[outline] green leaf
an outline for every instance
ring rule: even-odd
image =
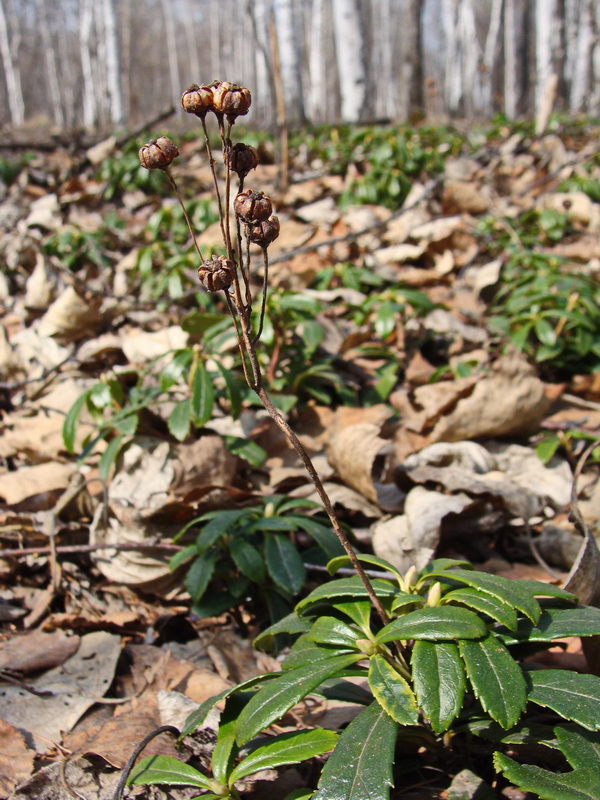
[[[189,399],[184,399],[175,405],[168,418],[167,424],[170,433],[180,442],[185,440],[189,433],[191,422],[191,405]]]
[[[328,527],[309,517],[304,517],[297,515],[292,515],[296,523],[297,527],[305,531],[316,541],[318,545],[328,558],[334,558],[343,552],[343,547],[330,527]]]
[[[223,378],[230,406],[230,414],[235,420],[239,417],[242,405],[242,395],[239,381],[231,370],[227,369],[217,359],[216,364]]]
[[[201,598],[208,587],[214,571],[216,560],[216,556],[209,557],[204,555],[196,558],[187,573],[185,580],[185,586],[191,597],[193,603],[197,603]]]
[[[337,602],[333,604],[333,608],[347,616],[361,628],[365,633],[370,631],[370,624],[372,609],[370,601],[361,601]]]
[[[328,600],[334,600],[341,597],[350,598],[369,598],[367,590],[358,576],[331,581],[318,587],[307,596],[298,602],[296,606],[296,612],[301,613],[309,609],[316,604]],[[394,596],[398,592],[391,583],[378,579],[373,579],[371,583],[378,597]]]
[[[188,716],[180,733],[179,740],[201,728],[210,711],[219,703],[234,693],[242,693],[244,690],[252,688],[258,684],[271,679],[273,673],[265,673],[260,675],[254,676],[241,683],[224,690],[206,700]]]
[[[368,682],[375,698],[379,704],[389,715],[393,719],[401,725],[414,725],[418,723],[418,711],[415,697],[412,690],[406,680],[380,655],[375,655],[370,659]]]
[[[400,571],[387,561],[377,556],[369,554],[357,553],[357,557],[360,562],[370,564],[379,568],[384,572],[390,573],[402,581],[403,577]],[[351,562],[348,555],[341,555],[329,561],[327,568],[330,575],[333,575],[340,568],[351,566]]]
[[[245,540],[241,538],[233,538],[229,543],[229,551],[234,562],[243,575],[256,583],[263,583],[265,576],[265,565],[261,554],[255,547]]]
[[[238,510],[222,510],[213,514],[210,514],[211,518],[206,522],[197,538],[197,543],[198,547],[201,552],[207,549],[226,533],[238,526],[239,522],[249,515],[247,509],[240,509]],[[208,514],[198,519],[208,519]]]
[[[498,752],[494,754],[494,765],[497,771],[502,772],[506,778],[524,791],[534,793],[544,800],[597,800],[600,796],[600,737],[596,734],[578,730],[569,726],[556,726],[555,731],[560,748],[573,768],[571,772],[557,774],[534,765],[520,764],[507,756]]]
[[[195,544],[183,548],[174,554],[169,561],[169,568],[172,572],[198,554],[198,550]]]
[[[302,699],[312,692],[324,681],[340,672],[346,667],[360,660],[363,656],[359,653],[333,656],[317,663],[312,663],[300,668],[283,672],[275,677],[258,691],[241,712],[238,719],[237,740],[239,745],[244,744],[281,717]]]
[[[213,787],[213,782],[197,770],[185,763],[171,756],[165,755],[155,755],[143,759],[133,770],[128,779],[127,784],[163,784],[173,786],[193,786],[209,790]]]
[[[120,434],[112,439],[108,444],[98,463],[98,472],[102,481],[106,483],[108,480],[110,470],[116,459],[123,444],[124,434]]]
[[[541,610],[531,591],[519,581],[472,570],[459,569],[439,570],[427,573],[434,576],[445,582],[449,580],[464,583],[496,598],[520,611],[535,623],[539,618]]]
[[[343,647],[355,649],[357,640],[360,636],[359,632],[342,621],[332,617],[322,616],[315,621],[307,635],[307,639],[314,642],[335,645]]]
[[[471,611],[460,607],[445,606],[431,608],[426,607],[409,612],[403,616],[391,622],[380,631],[376,638],[377,644],[397,640],[424,639],[433,641],[455,639],[475,639],[485,636],[488,628],[478,615]]]
[[[292,634],[299,633],[304,633],[310,630],[311,624],[309,620],[299,617],[294,611],[276,622],[261,633],[253,640],[253,646],[260,649],[271,649],[273,645],[273,640],[276,635],[282,633],[288,633]]]
[[[234,761],[238,753],[238,748],[235,739],[235,734],[233,730],[235,721],[231,721],[223,726],[222,722],[219,727],[218,740],[213,750],[211,758],[211,767],[214,778],[221,784],[226,784]]]
[[[212,380],[203,364],[198,363],[194,371],[191,389],[191,412],[194,423],[197,427],[201,427],[207,423],[211,418],[214,405],[215,395],[214,386]]]
[[[537,337],[542,344],[552,349],[557,343],[557,335],[555,329],[547,319],[540,317],[535,320],[534,329]]]
[[[564,718],[576,722],[584,728],[594,731],[600,729],[600,678],[590,674],[581,674],[568,670],[545,669],[532,671],[526,674],[526,680],[529,685],[528,700],[541,706],[550,708]]]
[[[335,749],[325,764],[314,800],[388,800],[390,795],[389,789],[392,784],[392,770],[398,726],[376,701],[360,713],[341,734]]]
[[[139,416],[137,412],[133,412],[120,416],[114,415],[106,424],[115,428],[114,429],[128,436],[133,436],[136,432],[139,421]]]
[[[252,466],[260,466],[266,461],[267,455],[266,451],[255,442],[243,438],[226,435],[223,438],[228,449],[232,454],[236,455],[246,461]]]
[[[500,632],[499,636],[506,645],[510,645],[522,642],[549,642],[562,638],[574,636],[592,636],[600,634],[600,608],[588,606],[580,606],[573,608],[545,608],[535,626],[528,620],[520,620],[517,629],[511,633]]]
[[[506,648],[490,633],[486,638],[478,641],[464,640],[459,642],[460,653],[465,664],[467,675],[485,711],[504,728],[509,728],[518,721],[526,706],[526,684],[521,670]]]
[[[417,641],[414,645],[411,657],[412,674],[418,703],[424,714],[428,718],[435,733],[442,734],[461,711],[466,686],[465,671],[457,645],[451,642],[439,642]]]
[[[90,394],[91,388],[85,392],[76,400],[67,413],[64,420],[62,431],[63,440],[66,448],[69,453],[74,454],[76,435],[79,423],[80,416]]]
[[[265,558],[269,574],[276,584],[292,594],[298,594],[306,582],[306,571],[300,555],[295,547],[289,539],[283,535],[265,534]]]
[[[469,607],[483,613],[502,624],[511,630],[516,629],[518,622],[517,615],[513,608],[491,596],[470,588],[451,590],[443,598],[442,603],[458,603]]]
[[[332,750],[335,746],[338,736],[335,732],[322,729],[285,733],[270,739],[267,744],[261,745],[252,751],[232,772],[229,781],[230,787],[236,781],[264,769],[272,769],[285,765],[298,763],[312,758]]]
[[[545,438],[536,445],[535,452],[544,465],[548,464],[556,453],[561,444],[561,440],[558,435],[554,434]]]

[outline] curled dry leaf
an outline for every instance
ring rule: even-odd
[[[77,341],[90,336],[102,325],[103,317],[99,310],[82,298],[72,286],[68,286],[50,306],[38,323],[38,331],[40,336],[46,336],[55,337],[63,343]]]

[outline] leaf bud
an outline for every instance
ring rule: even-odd
[[[165,136],[151,140],[139,149],[139,157],[141,166],[147,169],[166,169],[179,154],[179,150],[172,140]]]
[[[249,241],[258,245],[265,249],[279,236],[280,230],[280,224],[277,216],[272,216],[267,220],[246,226],[246,235]]]
[[[250,108],[251,102],[251,93],[247,88],[225,81],[213,85],[213,110],[226,115],[232,120],[236,117],[247,114]]]
[[[209,292],[215,292],[220,290],[229,288],[233,283],[235,272],[235,267],[232,261],[223,256],[214,256],[210,259],[205,260],[198,269],[198,273],[199,279],[204,288]]]
[[[428,606],[433,607],[439,606],[442,594],[442,588],[440,583],[436,580],[431,586],[428,593],[427,602],[426,600]]]
[[[237,216],[247,223],[253,224],[267,220],[271,215],[273,210],[271,201],[263,192],[259,192],[248,189],[238,194],[235,199],[233,204],[234,210]]]
[[[228,156],[228,164],[230,169],[234,172],[242,179],[246,177],[250,170],[255,169],[258,164],[258,153],[254,147],[241,143],[236,143],[231,149]]]
[[[193,84],[182,94],[181,101],[182,106],[187,113],[193,113],[200,117],[205,116],[207,112],[213,110],[213,85],[206,85],[200,86]]]

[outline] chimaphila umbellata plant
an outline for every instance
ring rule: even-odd
[[[452,775],[474,736],[482,742],[477,752],[489,756],[480,771],[487,780],[508,780],[546,799],[600,798],[600,678],[566,670],[538,669],[524,661],[533,651],[550,647],[560,637],[600,635],[600,610],[578,605],[576,597],[560,588],[535,581],[517,581],[477,572],[466,562],[438,559],[419,572],[412,568],[405,575],[375,556],[355,554],[312,462],[288,422],[265,391],[256,349],[262,333],[269,274],[268,248],[280,232],[271,201],[261,192],[245,188],[245,179],[258,162],[252,148],[231,143],[232,125],[250,108],[250,91],[234,84],[217,82],[206,86],[191,86],[182,97],[184,109],[200,118],[217,198],[225,255],[204,258],[189,225],[200,262],[198,276],[207,292],[222,292],[235,327],[245,379],[298,454],[314,484],[345,554],[329,561],[330,574],[352,567],[357,574],[325,582],[296,604],[295,610],[257,638],[257,646],[270,646],[281,633],[296,638],[279,671],[257,676],[210,699],[187,719],[180,740],[202,727],[217,703],[221,709],[214,748],[200,770],[169,756],[153,756],[139,763],[128,782],[196,787],[203,798],[240,798],[256,773],[329,755],[316,787],[293,791],[288,800],[386,800],[401,775],[418,770],[421,783],[434,774]],[[292,710],[312,697],[342,699],[355,708],[356,714],[342,733],[317,727],[299,730]],[[182,202],[169,167],[179,151],[170,139],[164,136],[141,147],[141,164],[163,170]],[[519,747],[536,745],[561,751],[572,770],[558,773],[520,762]],[[206,122],[209,112],[216,117],[222,144],[224,175],[220,182],[209,141]],[[262,253],[262,300],[254,303],[253,243]],[[115,798],[119,798],[128,773],[126,768]],[[363,564],[379,573],[368,575]]]

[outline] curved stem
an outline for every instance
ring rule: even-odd
[[[182,198],[178,190],[176,182],[168,168],[164,170],[164,171],[175,193],[177,199],[182,209],[187,226],[192,238],[193,243],[201,263],[204,261],[203,257],[198,244],[192,224]]]

